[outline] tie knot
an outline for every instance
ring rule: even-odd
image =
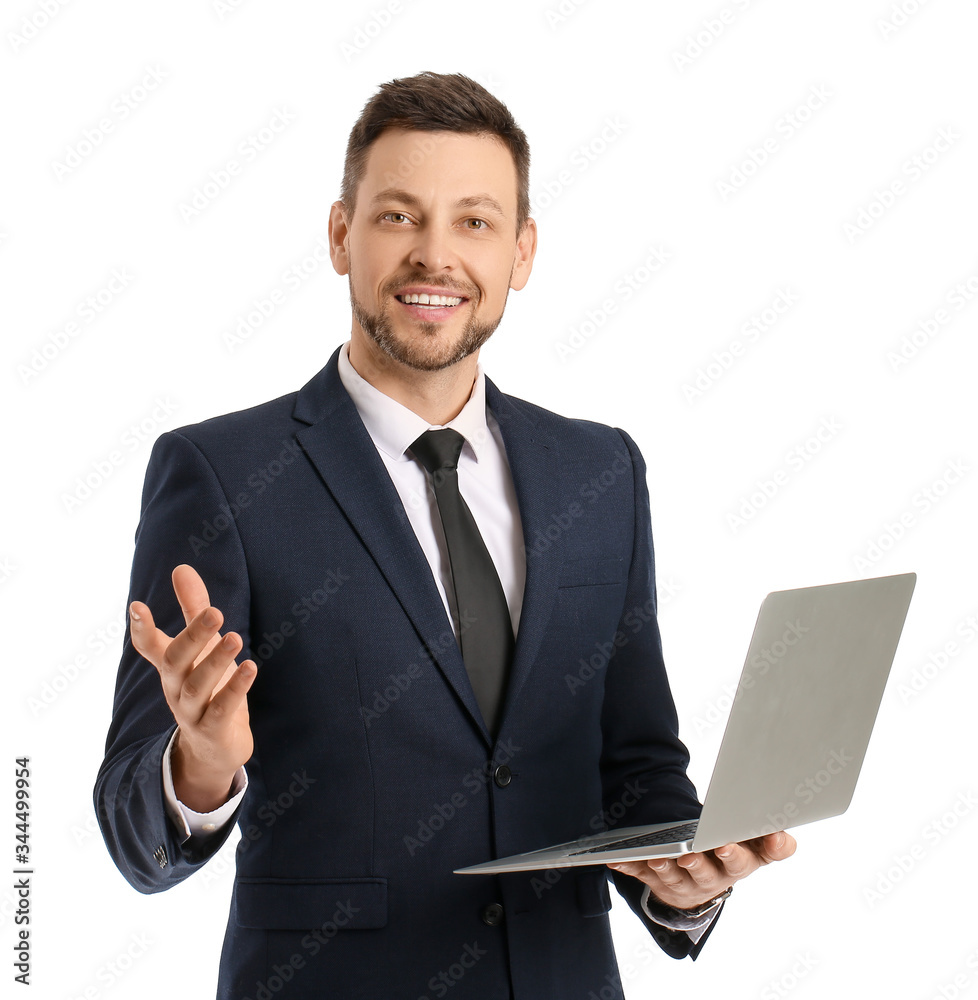
[[[464,437],[454,429],[445,428],[423,432],[410,446],[412,451],[429,473],[433,474],[438,470],[455,470],[464,441]]]

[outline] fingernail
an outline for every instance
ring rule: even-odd
[[[139,614],[135,610],[133,605],[130,605],[129,609],[130,617],[135,621],[141,621]]]
[[[207,609],[204,614],[202,621],[206,627],[212,627],[218,623],[218,619],[215,613],[212,609]]]

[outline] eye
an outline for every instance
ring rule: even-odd
[[[489,228],[488,223],[484,220],[476,218],[465,219],[466,223],[478,223],[478,228],[476,231]]]
[[[403,221],[407,221],[407,217],[404,213],[396,212],[397,211],[385,213],[382,217],[384,219],[388,219],[396,223],[399,223]]]

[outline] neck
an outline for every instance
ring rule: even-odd
[[[349,348],[349,359],[354,369],[365,381],[425,419],[429,424],[440,425],[446,424],[460,412],[470,397],[477,373],[478,351],[447,368],[434,371],[417,370],[394,360],[365,335],[354,331]]]

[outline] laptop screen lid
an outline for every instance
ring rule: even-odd
[[[773,592],[762,603],[693,842],[694,851],[703,851],[843,813],[849,805],[875,721],[916,580],[915,572],[891,576]]]

